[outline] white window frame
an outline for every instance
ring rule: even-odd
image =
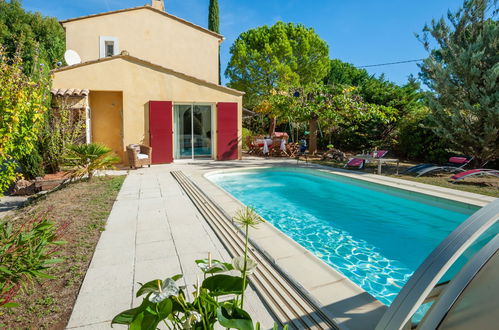
[[[100,48],[99,46],[100,52],[100,58],[105,58],[106,56],[106,42],[113,42],[114,44],[114,52],[113,56],[118,54],[120,53],[119,46],[119,40],[117,37],[107,36],[100,36],[99,38]]]

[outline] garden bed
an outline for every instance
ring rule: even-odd
[[[20,225],[34,218],[42,217],[53,221],[62,226],[69,224],[63,231],[61,239],[68,243],[61,247],[59,256],[65,260],[61,263],[56,264],[48,272],[57,278],[37,281],[13,300],[21,305],[13,309],[2,311],[1,323],[7,328],[54,329],[64,329],[68,321],[82,282],[92,257],[94,250],[116,197],[124,180],[125,176],[97,177],[90,182],[80,182],[71,184],[41,197],[1,220],[13,222],[15,226]]]

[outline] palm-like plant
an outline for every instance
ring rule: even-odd
[[[118,163],[120,160],[115,154],[111,153],[112,149],[103,145],[95,143],[90,144],[70,145],[68,148],[65,158],[66,164],[70,167],[69,174],[70,179],[81,178],[88,176],[89,181],[93,176],[96,171],[114,168],[114,164]]]

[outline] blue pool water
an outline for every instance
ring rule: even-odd
[[[433,199],[417,194],[411,194],[398,189],[385,187],[339,176],[311,170],[271,169],[212,174],[208,178],[245,204],[254,207],[260,215],[295,241],[313,253],[388,306],[412,274],[433,249],[454,229],[476,210],[457,203]]]

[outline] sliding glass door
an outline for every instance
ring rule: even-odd
[[[212,154],[212,105],[190,104],[175,104],[174,109],[175,137],[175,159],[211,158]]]

